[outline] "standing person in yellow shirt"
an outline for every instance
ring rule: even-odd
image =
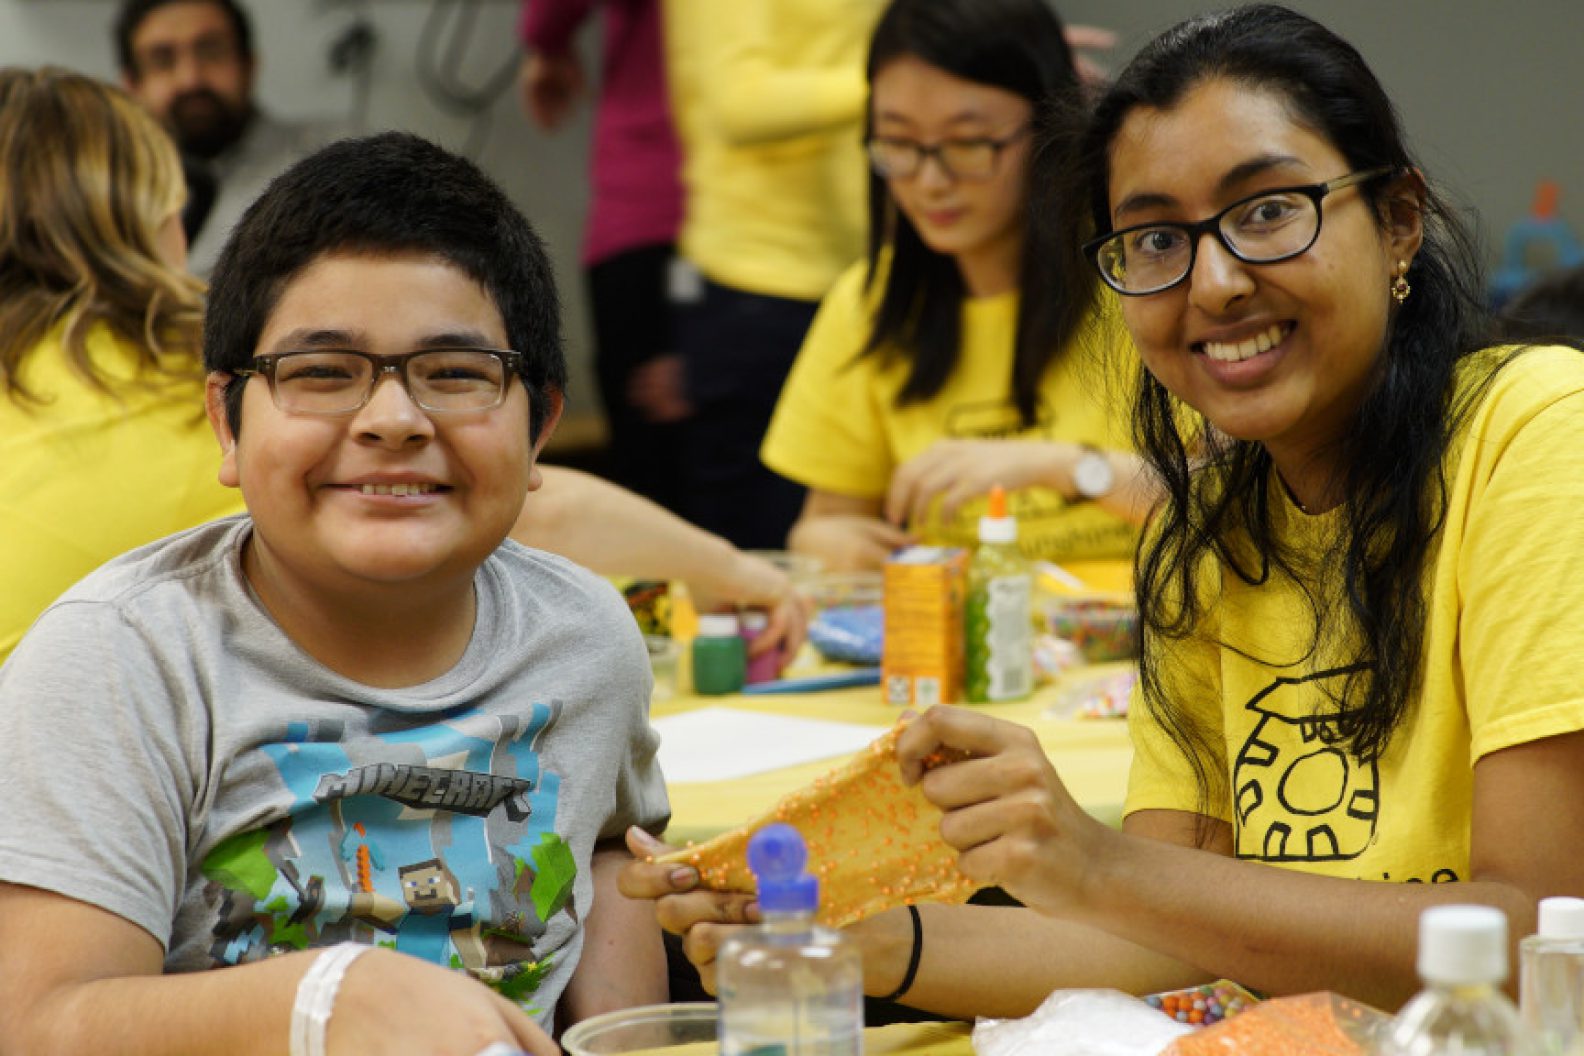
[[[780,399],[761,453],[769,468],[810,489],[790,542],[834,568],[873,568],[910,537],[971,547],[984,496],[996,482],[1011,490],[1027,554],[1058,559],[1129,556],[1150,494],[1127,447],[1123,411],[1110,409],[1111,381],[1133,357],[1114,315],[1077,319],[1060,299],[1020,294],[1056,286],[1047,262],[1024,252],[1037,106],[1044,100],[1078,102],[1079,81],[1060,21],[1041,0],[899,1],[889,7],[875,31],[868,58],[871,232],[868,259],[849,268],[826,297]]]
[[[864,227],[861,150],[864,50],[882,0],[665,0],[667,70],[674,114],[683,148],[684,217],[678,252],[696,270],[676,285],[678,354],[640,373],[635,394],[657,420],[685,420],[682,509],[690,519],[742,546],[780,547],[802,501],[801,488],[765,469],[755,457],[775,400],[820,299],[846,266],[862,253]]]

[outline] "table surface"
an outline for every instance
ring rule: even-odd
[[[1124,720],[1113,718],[1052,718],[1053,706],[1069,694],[1078,680],[1091,677],[1104,668],[1082,668],[1037,691],[1029,700],[1007,704],[975,705],[990,714],[1032,727],[1076,801],[1095,817],[1119,826],[1131,753]],[[670,843],[700,842],[767,812],[777,800],[845,762],[838,757],[722,781],[668,783],[673,817],[665,839]],[[749,711],[882,726],[892,725],[901,710],[884,702],[880,686],[799,694],[710,697],[684,695],[653,703],[654,717],[674,715],[705,706],[725,706]],[[1124,665],[1105,665],[1120,671]]]
[[[958,1022],[926,1022],[889,1025],[865,1029],[863,1039],[865,1056],[973,1056],[970,1024]],[[715,1056],[720,1050],[715,1042],[700,1042],[632,1053],[627,1056]]]

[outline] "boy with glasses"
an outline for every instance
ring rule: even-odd
[[[216,268],[205,333],[209,415],[223,452],[221,482],[240,487],[250,513],[173,536],[105,565],[47,610],[0,674],[0,779],[13,810],[0,839],[0,1004],[21,1047],[63,1052],[255,1053],[456,1052],[466,1056],[494,1045],[553,1052],[546,1031],[598,1011],[665,999],[664,957],[652,915],[615,893],[625,827],[663,828],[668,809],[646,712],[650,677],[643,645],[620,597],[577,565],[505,541],[539,475],[535,461],[560,412],[565,371],[550,264],[529,225],[475,166],[416,137],[395,133],[333,145],[288,170],[246,214]]]

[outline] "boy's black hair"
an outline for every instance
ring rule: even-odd
[[[548,393],[565,389],[566,366],[559,325],[559,306],[551,267],[539,237],[498,186],[473,163],[411,133],[390,132],[335,142],[306,157],[275,179],[244,215],[223,248],[212,277],[204,327],[204,362],[207,370],[225,372],[249,367],[266,323],[288,281],[327,253],[382,255],[427,254],[446,260],[487,290],[502,317],[510,347],[522,355],[521,375],[530,400],[530,435],[536,438],[549,410]],[[226,391],[226,412],[233,433],[240,433],[242,385],[237,377]]]
[[[132,47],[132,39],[137,29],[149,14],[159,8],[175,2],[192,2],[192,0],[124,0],[115,18],[113,32],[117,55],[121,70],[134,79],[139,75]],[[245,61],[251,63],[254,58],[251,20],[245,10],[234,0],[201,0],[222,10],[231,22],[235,34],[238,51]]]

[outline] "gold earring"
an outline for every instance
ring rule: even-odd
[[[1400,259],[1395,277],[1390,286],[1390,294],[1399,305],[1405,302],[1411,292],[1411,286],[1406,280],[1406,272],[1409,266],[1408,262]]]

